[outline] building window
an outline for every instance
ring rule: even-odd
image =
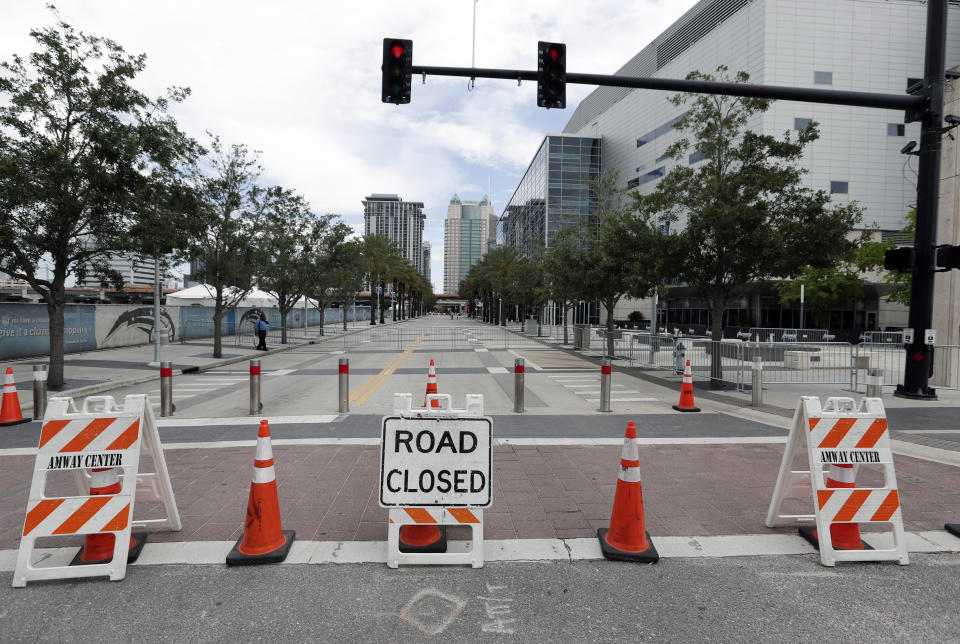
[[[639,173],[640,172],[646,168],[646,164],[642,164],[642,165],[636,167],[635,171]]]
[[[662,166],[645,174],[637,178],[638,186],[655,180],[664,176],[664,167]]]
[[[668,159],[670,155],[665,155],[658,157],[655,161],[655,163],[660,163]]]
[[[704,159],[704,155],[699,151],[695,151],[693,154],[689,155],[689,164],[692,165]]]
[[[887,123],[887,135],[890,136],[901,136],[901,137],[905,135],[905,125],[901,123]]]
[[[807,118],[795,118],[794,123],[794,129],[798,130],[802,130],[807,128],[811,123],[813,119]]]
[[[635,178],[630,180],[627,183],[627,188],[629,189],[637,187],[639,184],[639,178]]]
[[[832,85],[832,72],[816,71],[814,73],[814,84],[821,84]]]
[[[830,188],[830,192],[833,194],[848,194],[848,182],[844,181],[831,181]]]

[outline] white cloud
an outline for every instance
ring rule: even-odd
[[[442,221],[450,195],[457,191],[464,198],[479,198],[486,190],[487,177],[494,178],[494,205],[502,209],[545,132],[560,130],[590,87],[568,85],[568,110],[547,112],[535,106],[535,83],[477,79],[475,91],[467,92],[467,79],[429,77],[425,86],[415,77],[412,104],[398,107],[379,103],[381,39],[388,36],[413,38],[415,65],[470,66],[473,3],[469,0],[340,3],[303,1],[245,2],[172,0],[162,3],[134,3],[117,0],[60,0],[56,3],[65,21],[87,33],[114,39],[129,52],[146,52],[148,67],[138,82],[148,93],[158,94],[169,85],[190,86],[194,94],[174,111],[184,128],[198,138],[208,129],[229,142],[241,142],[263,152],[264,179],[301,191],[319,211],[341,213],[349,223],[362,229],[362,198],[372,192],[394,192],[426,204],[428,240],[434,244],[434,258],[442,258]],[[534,70],[537,39],[567,43],[568,71],[612,73],[694,4],[694,0],[599,1],[481,0],[477,6],[476,66]],[[7,2],[0,28],[0,58],[33,50],[27,31],[54,21],[40,1]],[[433,282],[441,286],[442,272],[433,266]]]

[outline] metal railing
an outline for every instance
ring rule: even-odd
[[[770,342],[772,337],[772,342],[799,342],[803,343],[808,342],[814,343],[831,342],[833,337],[828,330],[822,329],[815,329],[801,328],[797,329],[785,328],[750,327],[748,331],[750,337],[746,339],[755,342]]]

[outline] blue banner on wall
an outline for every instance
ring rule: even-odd
[[[42,304],[19,304],[0,304],[0,356],[8,358],[49,355],[49,319],[46,306]],[[95,307],[91,305],[66,305],[64,316],[64,352],[68,353],[95,349]]]

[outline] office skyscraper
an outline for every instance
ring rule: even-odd
[[[363,199],[365,226],[365,235],[375,234],[386,236],[397,244],[403,256],[419,271],[423,274],[423,231],[425,216],[423,212],[424,202],[403,201],[401,197],[395,194],[382,194],[374,193]]]
[[[466,276],[470,269],[488,250],[490,240],[496,236],[497,218],[487,195],[480,201],[462,201],[455,193],[448,206],[448,213],[444,228],[444,293],[457,293],[460,283]]]

